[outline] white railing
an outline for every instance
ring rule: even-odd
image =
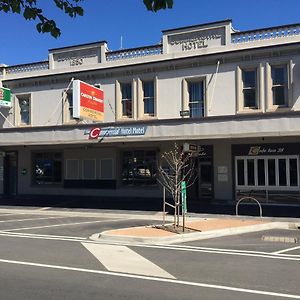
[[[12,74],[30,72],[34,72],[38,71],[45,70],[49,69],[49,62],[47,61],[43,61],[45,62],[41,62],[28,64],[17,65],[13,66],[5,67],[5,73],[8,74]]]
[[[266,40],[289,37],[300,35],[300,24],[295,24],[293,25],[283,26],[279,27],[269,28],[258,30],[233,33],[232,36],[232,44],[236,44]]]
[[[116,51],[107,52],[106,55],[106,60],[109,61],[113,61],[126,59],[130,59],[142,57],[162,54],[162,45],[155,45],[153,46],[144,47],[140,48],[128,49]]]

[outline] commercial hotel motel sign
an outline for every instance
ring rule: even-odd
[[[73,80],[73,118],[88,120],[95,121],[103,121],[104,117],[104,92],[100,89],[79,80]]]

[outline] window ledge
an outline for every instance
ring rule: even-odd
[[[292,110],[291,107],[285,107],[287,106],[283,107],[277,106],[274,106],[267,108],[266,112],[288,112]]]
[[[235,113],[238,114],[244,114],[259,113],[263,113],[263,110],[261,109],[242,109],[244,110],[239,110]]]

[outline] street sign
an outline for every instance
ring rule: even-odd
[[[188,110],[182,110],[181,112],[180,110],[180,115],[181,117],[190,116],[190,111]]]
[[[181,191],[182,207],[182,211],[183,213],[187,213],[187,209],[186,196],[186,183],[187,182],[183,181],[181,183]]]
[[[5,88],[1,87],[0,88],[0,107],[11,107],[11,93],[10,89]]]
[[[198,150],[198,146],[196,144],[184,143],[183,146],[183,152],[197,152]]]

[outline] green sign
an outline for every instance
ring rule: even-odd
[[[4,107],[11,107],[11,93],[10,89],[5,88],[1,87],[0,88],[0,108],[1,106]]]
[[[186,196],[186,183],[187,182],[183,181],[181,183],[181,191],[182,207],[182,211],[183,213],[187,213],[187,209]]]

